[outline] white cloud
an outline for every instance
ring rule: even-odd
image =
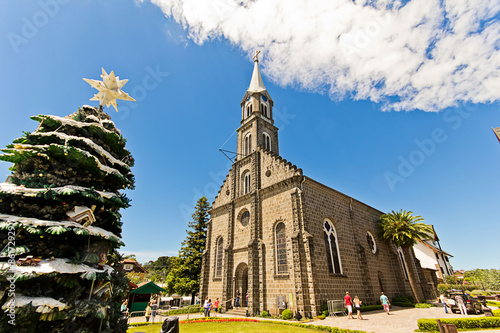
[[[297,86],[304,89],[329,94],[332,99],[339,100],[346,98],[367,99],[382,103],[386,109],[436,111],[463,102],[486,103],[500,100],[500,91],[491,87],[498,87],[500,80],[500,24],[499,20],[500,4],[497,0],[414,0],[404,4],[399,1],[375,0],[211,0],[149,0],[161,8],[167,17],[172,17],[189,31],[189,37],[198,44],[221,36],[250,54],[257,49],[263,49],[263,71],[272,80],[284,86]]]

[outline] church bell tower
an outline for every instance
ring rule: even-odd
[[[257,51],[254,57],[254,68],[250,84],[241,102],[241,125],[237,130],[237,161],[254,152],[257,146],[275,153],[279,155],[278,134],[278,128],[274,126],[273,113],[273,101],[263,83],[258,63],[258,55],[261,51]]]

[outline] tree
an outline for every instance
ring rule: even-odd
[[[410,250],[417,242],[431,237],[433,230],[431,226],[421,222],[425,220],[420,215],[412,216],[413,212],[411,211],[400,210],[399,212],[392,212],[381,216],[377,225],[379,237],[384,241],[391,242],[391,241],[402,249],[406,263],[409,263],[406,268],[407,268],[410,285],[416,301],[418,302],[421,298],[419,295],[415,279],[415,271],[413,265],[411,264],[413,261],[410,255]]]
[[[192,215],[192,220],[188,225],[192,230],[186,230],[187,234],[186,238],[182,243],[181,249],[178,257],[173,258],[172,263],[172,268],[167,277],[166,284],[167,293],[171,294],[175,293],[181,295],[191,294],[193,305],[195,295],[199,290],[200,279],[202,258],[202,254],[205,248],[207,223],[209,219],[209,213],[210,205],[205,197],[201,197],[197,202],[195,207],[195,211]]]
[[[464,280],[469,282],[477,286],[478,288],[498,291],[500,288],[500,270],[494,269],[474,269],[476,270],[464,271]]]
[[[170,271],[172,266],[172,261],[174,257],[165,256],[161,256],[155,261],[150,261],[142,266],[149,271],[148,275],[151,281],[156,282],[164,282]]]
[[[98,108],[85,106],[67,117],[40,115],[31,118],[40,123],[34,133],[26,132],[3,150],[0,160],[12,162],[12,174],[5,182],[0,184],[0,240],[7,244],[8,237],[12,235],[12,246],[5,246],[0,257],[0,265],[3,269],[0,273],[0,290],[7,291],[14,281],[15,299],[6,292],[0,292],[0,304],[11,304],[16,326],[8,324],[9,317],[4,311],[0,311],[0,332],[11,332],[13,328],[20,332],[126,332],[127,324],[120,311],[119,306],[125,296],[128,284],[125,274],[114,269],[122,258],[116,250],[122,245],[120,240],[121,234],[120,209],[129,207],[129,199],[120,190],[134,187],[134,178],[130,170],[134,163],[129,151],[125,149],[125,140],[108,115]]]

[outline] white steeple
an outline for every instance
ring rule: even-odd
[[[254,57],[254,68],[251,80],[250,85],[247,91],[252,93],[257,92],[261,92],[266,90],[262,78],[258,64],[258,57],[257,57],[260,52],[261,51],[256,51],[256,53]]]

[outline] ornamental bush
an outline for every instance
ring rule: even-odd
[[[415,303],[415,308],[428,308],[432,307],[432,304],[426,303],[417,303],[416,305]]]
[[[439,320],[443,323],[449,324],[453,324],[459,329],[469,330],[471,329],[500,328],[500,317],[480,317],[478,318],[464,318],[442,319]],[[417,321],[418,326],[420,330],[425,331],[439,331],[437,323],[437,319],[428,319],[422,318]]]
[[[368,305],[366,306],[362,306],[361,308],[361,312],[365,312],[377,310],[381,310],[383,309],[383,305]]]
[[[449,290],[455,289],[457,290],[461,290],[465,292],[469,292],[473,290],[474,290],[475,287],[472,285],[467,285],[449,284],[438,284],[437,288],[439,293],[439,294],[444,293],[446,294],[446,291]]]
[[[282,312],[282,319],[287,320],[291,319],[292,317],[292,311],[288,309],[287,309]]]
[[[267,317],[268,315],[267,311],[262,311],[261,313],[261,317]]]

